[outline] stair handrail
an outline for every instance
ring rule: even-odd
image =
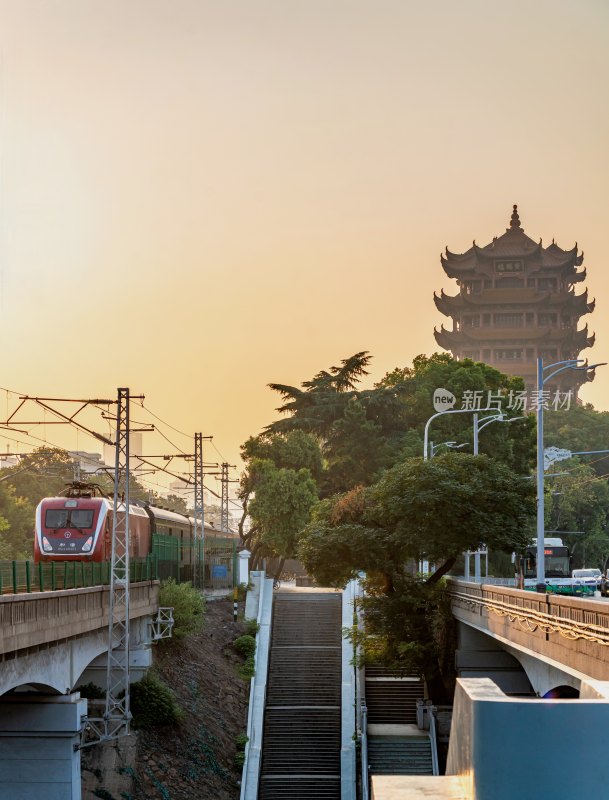
[[[433,775],[439,775],[439,769],[437,745],[436,723],[435,712],[435,706],[428,706],[427,711],[429,718],[429,733],[431,744],[432,766]]]
[[[356,622],[360,637],[355,655],[356,659],[357,678],[356,682],[357,704],[357,724],[360,741],[360,768],[361,800],[369,800],[368,748],[367,725],[367,711],[365,685],[365,671],[363,647],[361,641],[361,635],[364,629],[363,618],[361,608],[358,603],[364,596],[363,582],[366,576],[364,572],[360,572],[355,586],[354,595]]]
[[[265,571],[260,571],[258,575],[259,581],[258,604],[256,619],[258,626],[256,637],[256,649],[254,659],[254,674],[250,681],[247,727],[246,733],[247,739],[245,747],[240,794],[240,800],[257,800],[261,761],[263,728],[268,666],[273,595],[271,579],[267,579]]]
[[[355,797],[357,776],[356,763],[356,750],[354,736],[356,732],[356,690],[355,669],[353,655],[353,644],[343,636],[341,650],[341,800],[349,800]],[[342,629],[352,629],[353,623],[354,605],[357,581],[352,579],[342,591]]]
[[[367,719],[367,708],[364,701],[361,706],[361,747],[360,751],[361,781],[361,792],[362,800],[369,800],[369,786],[368,763]]]

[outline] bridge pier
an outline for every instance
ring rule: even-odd
[[[6,695],[0,699],[0,800],[81,800],[81,788],[80,752],[77,748],[79,743],[83,717],[87,715],[87,701],[76,693],[68,695],[45,695],[23,694]]]

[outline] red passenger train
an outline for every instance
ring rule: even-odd
[[[68,488],[65,496],[45,498],[37,506],[34,542],[34,562],[81,561],[101,562],[110,560],[113,518],[113,502],[102,494],[94,485],[74,483]],[[144,557],[153,552],[154,545],[173,551],[172,542],[182,564],[192,563],[192,538],[194,521],[190,517],[148,504],[129,504],[129,552],[131,557]],[[234,534],[220,532],[206,526],[206,533],[228,539],[238,539]]]

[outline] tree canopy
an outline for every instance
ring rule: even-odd
[[[412,565],[424,559],[435,565],[435,569],[425,582],[435,584],[452,566],[461,552],[478,549],[483,543],[492,548],[510,552],[526,545],[531,535],[531,520],[534,510],[532,482],[524,481],[504,465],[485,456],[449,453],[425,462],[420,459],[407,459],[389,470],[372,486],[359,488],[320,503],[301,538],[299,554],[308,570],[325,585],[343,585],[360,571],[376,577],[387,593],[393,591],[396,578],[412,573]]]
[[[609,450],[609,411],[598,411],[589,405],[575,405],[567,410],[550,411],[544,415],[544,433],[545,447],[554,446],[575,452],[588,451]],[[584,462],[593,468],[597,475],[606,477],[609,473],[609,453],[587,456]]]
[[[409,457],[422,456],[424,423],[434,414],[433,397],[435,389],[444,388],[461,397],[464,392],[477,392],[486,399],[488,392],[507,394],[524,390],[522,379],[509,377],[486,365],[467,360],[456,361],[446,354],[416,357],[412,367],[393,370],[371,388],[362,388],[359,383],[367,376],[371,355],[363,350],[316,374],[298,387],[277,383],[270,384],[270,388],[281,395],[283,402],[277,410],[283,416],[267,426],[262,433],[247,440],[242,447],[242,456],[246,466],[241,482],[240,497],[245,507],[240,529],[244,543],[258,554],[263,546],[261,521],[248,513],[250,500],[272,473],[260,471],[259,460],[269,460],[277,469],[308,470],[322,499],[376,483],[385,472]],[[527,472],[533,452],[534,421],[505,408],[507,416],[516,416],[519,421],[511,425],[495,424],[484,430],[480,440],[480,449],[520,473]],[[450,439],[472,445],[472,416],[448,414],[433,421],[434,441]],[[248,517],[252,525],[247,529]]]
[[[449,692],[445,653],[445,627],[449,616],[440,581],[463,551],[478,549],[482,544],[508,552],[523,548],[531,537],[535,490],[531,482],[523,480],[504,465],[488,457],[449,453],[425,462],[419,458],[408,459],[387,470],[375,484],[324,500],[316,508],[312,520],[300,536],[299,555],[307,570],[323,585],[341,586],[361,572],[365,573],[366,597],[362,604],[365,611],[365,639],[354,633],[367,653],[405,671],[425,674],[437,703]],[[417,566],[423,558],[434,564],[429,576],[417,576]]]
[[[317,481],[322,473],[322,460],[316,438],[299,430],[277,434],[266,432],[257,437],[250,437],[241,448],[246,469],[241,478],[239,494],[244,509],[239,529],[243,543],[252,551],[252,564],[256,565],[260,559],[266,556],[278,556],[284,559],[293,555],[298,535],[310,518],[310,510],[317,501]]]
[[[371,356],[364,351],[343,360],[341,366],[322,371],[298,387],[272,383],[269,387],[282,395],[284,402],[277,410],[285,416],[266,427],[267,435],[301,431],[317,438],[325,465],[319,483],[322,498],[374,482],[382,471],[406,457],[422,455],[424,425],[434,413],[433,396],[435,389],[445,388],[459,398],[477,391],[482,400],[479,407],[486,407],[489,394],[496,399],[501,392],[506,400],[504,411],[507,418],[518,418],[516,425],[494,424],[485,428],[480,438],[480,452],[489,454],[522,474],[528,471],[534,452],[534,420],[507,408],[507,398],[525,390],[522,379],[505,375],[488,365],[470,360],[457,361],[447,354],[415,357],[412,367],[396,368],[370,389],[359,388],[359,383],[367,373]],[[473,446],[472,415],[447,415],[433,420],[432,439],[437,442],[452,440]]]

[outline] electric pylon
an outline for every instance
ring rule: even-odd
[[[202,433],[195,433],[194,466],[194,529],[193,533],[194,539],[193,543],[194,547],[192,574],[193,588],[200,584],[202,587],[204,576],[198,574],[201,556],[204,546],[204,515],[203,492],[203,474]]]
[[[105,741],[129,734],[131,717],[130,706],[129,653],[129,485],[129,388],[118,388],[116,426],[114,492],[109,609],[107,679],[105,708],[103,719],[88,718],[89,735],[94,733],[94,740],[84,744],[93,744],[97,741]]]

